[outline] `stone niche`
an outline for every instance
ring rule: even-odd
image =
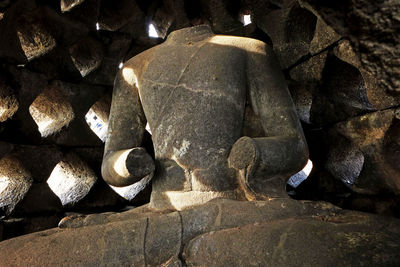
[[[400,28],[399,23],[400,3],[389,0],[378,1],[358,0],[333,2],[310,0],[156,0],[152,1],[136,0],[63,0],[57,1],[18,0],[0,2],[0,170],[0,241],[0,265],[75,265],[79,263],[91,264],[192,266],[307,265],[306,259],[321,265],[348,265],[365,263],[383,266],[396,266],[400,263],[392,256],[399,252],[400,184]],[[303,170],[288,179],[286,190],[291,199],[276,199],[269,202],[241,202],[216,200],[189,210],[155,212],[148,209],[152,182],[148,180],[126,187],[113,187],[104,182],[101,175],[101,166],[107,133],[114,80],[129,59],[165,41],[171,32],[187,27],[208,24],[214,33],[254,38],[267,43],[275,53],[289,89],[309,147],[309,161]],[[154,159],[154,152],[151,133],[145,132],[142,145]],[[63,261],[66,251],[78,256],[85,245],[87,255]],[[11,261],[24,253],[32,255],[31,260]],[[263,129],[249,129],[255,136]],[[246,110],[245,117],[258,118]],[[321,253],[310,253],[309,246]],[[32,233],[51,228],[48,232]],[[303,243],[292,242],[296,238]]]

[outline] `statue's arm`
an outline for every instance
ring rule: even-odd
[[[262,42],[257,41],[248,49],[247,64],[247,81],[249,102],[254,112],[260,120],[266,136],[256,138],[242,137],[234,144],[229,157],[229,165],[239,171],[242,186],[252,198],[274,197],[286,195],[285,186],[288,178],[302,169],[308,158],[308,149],[300,123],[297,117],[296,110],[287,88],[286,82],[275,57],[271,49]]]
[[[101,171],[104,180],[109,184],[115,186],[126,186],[134,183],[149,175],[153,175],[155,167],[153,160],[144,148],[140,147],[145,129],[146,121],[140,101],[138,90],[136,86],[136,79],[132,68],[123,68],[117,75],[115,80],[110,113],[109,120],[108,134],[106,142]]]

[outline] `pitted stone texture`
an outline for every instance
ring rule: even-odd
[[[397,0],[388,0],[371,2],[367,0],[354,0],[342,2],[336,2],[312,0],[299,0],[301,4],[313,11],[323,18],[325,22],[333,28],[340,34],[344,36],[349,36],[356,48],[364,70],[374,77],[378,77],[377,82],[377,91],[382,92],[391,91],[396,94],[400,91],[400,71],[398,59],[400,56],[399,42],[400,44],[398,17],[400,13],[400,6]],[[384,36],[384,38],[377,38],[377,36]]]
[[[307,266],[317,263],[331,263],[337,265],[355,263],[374,263],[382,265],[395,265],[399,263],[398,255],[399,245],[400,221],[395,219],[342,210],[326,203],[276,199],[271,201],[243,202],[220,199],[180,212],[165,213],[153,212],[145,207],[132,210],[124,213],[98,214],[65,218],[60,225],[68,229],[53,229],[0,242],[0,264],[6,266],[19,265],[39,266],[44,264],[51,265],[108,265],[161,266],[171,264],[187,264],[191,266],[249,266],[252,262],[264,267],[272,262],[281,265],[295,265],[300,263]],[[29,253],[30,257],[20,257],[22,251]],[[211,244],[218,245],[210,249]]]
[[[310,53],[313,54],[319,53],[341,39],[341,36],[337,33],[329,26],[319,17],[317,21],[313,39],[312,40],[310,44]]]
[[[333,56],[327,58],[325,67],[323,73],[323,80],[315,95],[311,109],[311,122],[320,125],[325,125],[342,121],[352,117],[358,116],[375,110],[368,97],[368,92],[363,77],[357,68]]]
[[[390,110],[380,111],[349,119],[348,121],[342,122],[336,125],[333,130],[351,141],[351,145],[355,150],[348,150],[345,157],[362,158],[358,150],[362,152],[364,160],[362,169],[352,188],[355,191],[364,194],[384,194],[389,193],[400,195],[400,159],[399,155],[400,147],[399,138],[400,134],[400,120],[398,119],[399,109],[388,109]]]
[[[104,53],[102,45],[100,42],[92,38],[88,37],[75,43],[69,48],[69,52],[71,56],[73,62],[76,67],[79,71],[82,77],[84,77],[90,73],[98,68],[101,64],[103,57],[103,53]]]
[[[297,2],[293,2],[288,6],[282,9],[275,10],[256,20],[258,27],[268,34],[272,41],[274,51],[276,54],[283,70],[293,65],[301,58],[309,54],[310,44],[314,37],[314,33],[317,21],[317,17],[309,11],[300,7]]]
[[[4,212],[6,214],[10,214],[14,209],[17,203],[23,199],[30,188],[32,184],[32,179],[31,175],[22,164],[18,159],[9,154],[0,159],[0,207]]]
[[[72,107],[65,93],[55,86],[47,86],[43,91],[33,102],[29,107],[29,111],[32,117],[35,121],[37,125],[42,137],[46,137],[55,133],[59,131],[66,126],[74,119],[75,115]]]
[[[291,78],[288,83],[289,89],[295,105],[296,105],[297,113],[301,121],[311,124],[311,109],[315,98],[321,85],[323,77],[323,72],[326,62],[328,52],[323,52],[319,54],[312,57],[306,61],[298,65],[290,70],[289,74]]]
[[[0,77],[0,122],[3,122],[11,118],[18,109],[19,105],[18,101],[14,93],[14,91],[3,77]]]
[[[93,171],[79,158],[72,154],[70,154],[65,156],[63,160],[58,163],[53,170],[47,182],[52,191],[58,196],[64,206],[67,205],[72,205],[84,198],[89,192],[95,183],[97,179],[97,177]]]
[[[400,97],[378,86],[379,80],[379,76],[376,76],[366,70],[363,66],[358,55],[349,40],[343,40],[333,49],[333,53],[340,59],[352,65],[358,69],[363,78],[366,89],[368,99],[374,108],[380,110],[396,106],[400,104]]]
[[[394,228],[387,231],[377,230],[373,228],[376,222],[367,217],[354,218],[335,216],[325,218],[321,217],[300,219],[289,219],[278,221],[222,230],[201,235],[190,241],[184,250],[183,258],[188,266],[304,266],[315,265],[319,266],[338,265],[358,265],[362,264],[385,265],[393,265],[399,260],[395,254],[400,248],[399,235]]]
[[[140,54],[126,62],[116,78],[110,115],[109,133],[105,149],[102,172],[105,180],[115,186],[121,185],[130,178],[136,183],[136,174],[122,175],[115,171],[119,164],[115,164],[121,152],[140,146],[147,121],[152,132],[157,169],[152,186],[152,206],[158,208],[173,208],[180,209],[205,202],[216,197],[244,199],[244,194],[237,178],[242,170],[234,169],[228,165],[228,157],[232,147],[245,131],[244,127],[252,123],[250,133],[255,129],[261,129],[260,134],[265,137],[253,138],[259,148],[259,157],[253,172],[249,173],[246,177],[251,188],[259,183],[263,184],[254,189],[260,197],[279,190],[279,196],[284,195],[285,180],[301,169],[307,158],[307,149],[301,128],[282,73],[271,49],[264,43],[254,39],[232,36],[214,35],[210,27],[202,25],[172,32],[164,43]],[[246,108],[253,110],[253,116],[250,122],[243,123]],[[124,163],[129,166],[129,157]],[[142,157],[143,165],[147,164]]]
[[[86,0],[60,0],[60,3],[61,11],[64,12],[70,11],[72,9],[76,6],[79,5],[85,1]]]
[[[38,17],[33,15],[26,15],[19,18],[17,25],[17,31],[21,46],[26,56],[29,61],[33,59],[41,56],[47,53],[53,49],[56,45],[56,41],[43,21],[40,21]]]

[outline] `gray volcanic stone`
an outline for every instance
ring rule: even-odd
[[[97,179],[97,177],[93,171],[89,167],[89,166],[74,154],[67,154],[55,167],[47,180],[47,183],[52,191],[58,196],[61,201],[62,205],[72,205],[76,203],[85,197],[89,192],[95,183]]]
[[[340,2],[309,0],[298,0],[302,5],[313,11],[321,16],[325,22],[333,28],[341,35],[350,37],[351,41],[354,45],[361,61],[363,70],[377,78],[377,88],[380,92],[391,91],[395,93],[400,91],[400,71],[398,59],[400,56],[400,51],[399,47],[400,41],[398,17],[400,13],[400,6],[397,0],[388,0],[371,2],[367,0],[355,0]]]
[[[362,264],[385,265],[395,265],[398,260],[395,254],[400,248],[398,231],[394,228],[382,231],[374,228],[378,223],[372,218],[365,217],[335,216],[312,218],[293,218],[274,222],[248,225],[241,227],[228,229],[207,233],[199,236],[190,241],[184,250],[183,259],[188,266],[306,266],[315,265],[319,266],[338,265],[358,265]]]
[[[54,37],[50,32],[45,23],[34,13],[30,13],[23,16],[19,18],[16,27],[21,46],[29,62],[33,59],[41,56],[47,53],[53,49],[56,45],[56,41]]]
[[[317,19],[314,14],[307,10],[300,7],[297,2],[293,2],[288,6],[282,9],[275,10],[262,17],[257,19],[257,23],[258,27],[268,34],[272,41],[274,50],[281,65],[282,69],[286,69],[294,64],[302,57],[309,54],[311,40],[313,40]]]
[[[91,72],[98,68],[101,64],[102,58],[104,53],[102,44],[96,40],[92,38],[88,37],[73,44],[69,49],[70,54],[73,62],[76,67],[79,71],[82,77],[86,76]]]
[[[325,49],[336,42],[341,39],[341,36],[338,34],[320,18],[318,18],[316,25],[314,36],[310,44],[310,53],[313,54],[319,53],[321,51]]]
[[[358,69],[363,78],[369,102],[373,105],[373,107],[379,110],[388,108],[396,106],[400,104],[400,97],[383,88],[379,87],[377,78],[379,77],[370,72],[365,69],[360,61],[359,55],[356,52],[349,40],[341,40],[337,46],[333,49],[333,53],[340,59],[352,65]]]
[[[32,178],[30,174],[17,158],[13,157],[13,156],[9,154],[0,158],[0,209],[4,211],[5,214],[10,214],[14,209],[17,203],[23,199],[30,188],[32,184]]]
[[[248,202],[219,199],[196,207],[179,212],[155,212],[143,207],[122,213],[110,213],[82,216],[71,216],[63,219],[60,224],[63,228],[53,229],[0,242],[0,264],[5,266],[16,265],[40,266],[44,264],[50,265],[79,266],[97,265],[162,266],[180,266],[186,264],[190,266],[248,266],[252,263],[263,266],[274,263],[287,266],[300,264],[307,266],[317,263],[338,265],[360,263],[376,263],[376,265],[398,265],[400,220],[352,211],[345,211],[323,202],[296,201],[289,199],[274,199],[267,201]],[[29,253],[30,257],[20,257],[22,251]]]
[[[144,150],[140,147],[147,122],[151,130],[155,154],[155,174],[152,184],[151,204],[158,209],[170,208],[179,209],[189,206],[203,203],[213,198],[222,197],[237,199],[261,199],[277,196],[287,196],[285,189],[286,179],[301,170],[307,160],[308,153],[303,134],[283,76],[271,49],[264,43],[254,39],[230,36],[214,35],[208,26],[202,25],[172,32],[164,43],[146,51],[127,61],[116,77],[110,114],[109,130],[102,167],[103,178],[112,186],[128,186],[153,173],[154,166],[145,153],[135,153]],[[248,155],[255,158],[248,165],[242,164]],[[249,133],[249,137],[240,138],[243,132]],[[241,140],[248,140],[242,146]]]
[[[364,157],[364,163],[360,174],[352,187],[354,191],[365,194],[376,194],[385,193],[400,194],[400,182],[398,177],[400,177],[399,136],[400,123],[399,122],[399,109],[388,109],[353,118],[335,125],[334,130],[351,141],[352,146],[360,150]],[[348,157],[353,152],[348,151]]]

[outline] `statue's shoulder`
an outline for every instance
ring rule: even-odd
[[[124,63],[124,67],[126,67],[135,68],[135,69],[143,67],[146,63],[146,62],[150,62],[153,57],[155,56],[155,52],[158,50],[161,45],[157,45],[141,52],[138,54],[132,57]]]
[[[222,45],[228,45],[236,47],[244,50],[248,52],[264,52],[269,50],[270,49],[268,45],[264,42],[263,41],[251,38],[238,36],[220,35],[216,35],[212,37],[211,37],[208,42],[217,44]]]

